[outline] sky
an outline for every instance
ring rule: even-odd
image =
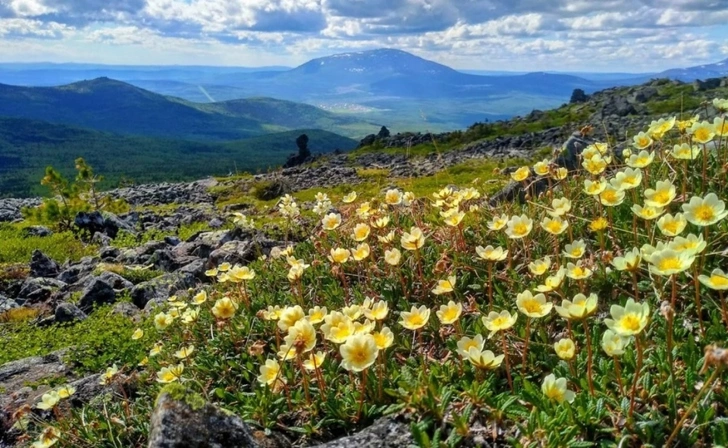
[[[313,58],[338,53],[379,48],[397,48],[460,69],[528,71],[543,70],[603,72],[643,72],[715,62],[728,58],[728,0],[314,0],[0,0],[0,62],[79,62],[139,65],[228,65],[253,67],[275,65],[295,66]]]

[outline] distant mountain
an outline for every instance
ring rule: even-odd
[[[356,118],[334,114],[309,105],[265,98],[256,98],[252,100],[237,100],[232,103],[194,103],[178,98],[163,96],[107,77],[56,87],[24,87],[0,85],[0,116],[39,120],[116,133],[148,136],[215,141],[237,140],[273,132],[301,128],[318,128],[359,136],[365,133],[367,126],[359,122]],[[373,125],[369,125],[369,131],[377,128]]]
[[[103,187],[117,186],[121,178],[139,183],[198,179],[210,175],[226,175],[230,173],[261,170],[282,165],[288,155],[297,152],[295,141],[302,132],[309,136],[309,147],[313,153],[327,153],[336,150],[350,150],[357,146],[357,141],[325,131],[307,129],[270,134],[245,140],[221,143],[119,135],[33,120],[0,117],[0,196],[18,197],[45,194],[45,188],[39,184],[46,166],[52,165],[66,175],[73,175],[73,161],[78,157],[84,157],[105,179]]]
[[[683,68],[670,69],[660,73],[655,77],[662,78],[666,78],[677,79],[683,81],[692,81],[698,79],[704,80],[708,78],[716,78],[728,76],[728,59],[716,63]]]

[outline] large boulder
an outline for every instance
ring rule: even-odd
[[[84,257],[77,263],[71,265],[69,264],[63,266],[62,271],[56,278],[61,281],[68,284],[73,284],[90,275],[95,269],[98,264],[98,259],[91,257]]]
[[[18,304],[22,306],[28,304],[33,304],[46,301],[56,292],[67,285],[66,283],[52,278],[28,278],[23,283],[16,299],[15,299]]]
[[[239,417],[204,402],[202,398],[187,391],[183,386],[175,385],[164,388],[158,398],[152,414],[148,448],[255,448],[264,446],[254,437],[254,433],[248,425]]]
[[[30,265],[30,277],[42,277],[47,278],[56,277],[60,271],[59,265],[49,257],[39,250],[35,249],[32,254]]]
[[[91,280],[81,293],[81,296],[78,302],[79,309],[89,313],[94,307],[99,305],[115,303],[117,298],[117,294],[112,285],[106,280],[97,277]]]
[[[84,320],[88,317],[84,312],[75,305],[71,303],[63,302],[58,305],[55,310],[54,319],[54,323],[66,323]]]
[[[193,287],[197,283],[191,274],[175,273],[169,273],[148,281],[140,283],[133,287],[130,294],[133,302],[136,306],[143,309],[151,302],[155,303],[159,303],[165,300],[180,290],[186,290]]]
[[[348,448],[352,447],[367,448],[395,448],[416,446],[409,424],[399,421],[395,418],[391,417],[385,417],[376,421],[370,426],[350,436],[345,437],[320,445],[316,445],[316,448]]]

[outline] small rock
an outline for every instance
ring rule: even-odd
[[[145,308],[150,301],[156,302],[164,301],[176,292],[180,290],[185,290],[195,285],[195,280],[193,276],[189,274],[177,273],[169,273],[148,281],[140,283],[134,286],[130,293],[133,303],[141,309]]]
[[[53,235],[53,232],[45,226],[29,226],[24,229],[23,232],[26,237],[31,237],[33,236],[38,237],[47,237]]]
[[[128,318],[136,319],[140,314],[140,309],[133,304],[129,302],[117,302],[113,307],[110,314],[119,314]]]
[[[88,316],[75,305],[67,302],[63,302],[58,305],[55,310],[55,323],[65,323],[84,320]]]
[[[46,278],[55,277],[60,273],[60,269],[58,264],[38,249],[33,251],[30,264],[30,277],[42,277]]]
[[[370,426],[353,435],[341,438],[321,445],[317,445],[316,448],[348,448],[352,447],[365,448],[399,448],[412,446],[416,445],[411,433],[410,426],[406,423],[398,421],[391,417],[385,417],[376,421]]]
[[[39,303],[49,299],[54,292],[66,286],[67,284],[58,280],[50,278],[30,278],[25,280],[15,300],[20,305]]]
[[[116,260],[120,255],[121,253],[119,249],[111,246],[107,246],[102,248],[99,253],[99,258],[107,262]]]
[[[0,313],[2,313],[11,309],[19,307],[19,305],[14,300],[1,295],[0,296]]]

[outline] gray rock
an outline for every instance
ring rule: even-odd
[[[0,222],[10,222],[22,219],[21,209],[28,207],[38,207],[43,201],[39,198],[22,199],[14,198],[7,198],[5,199],[0,199]]]
[[[58,264],[38,249],[33,251],[30,264],[30,277],[42,277],[46,278],[55,277],[60,273],[60,269]]]
[[[88,285],[82,291],[78,304],[80,309],[86,312],[92,311],[95,306],[106,304],[110,304],[116,302],[117,294],[113,287],[105,280],[97,277],[90,281]]]
[[[54,321],[56,323],[67,323],[77,321],[85,320],[88,316],[75,305],[67,302],[63,302],[58,305],[55,310]]]
[[[128,318],[135,319],[139,316],[141,312],[140,309],[133,304],[129,302],[118,302],[112,307],[111,314],[119,314]]]
[[[240,241],[236,240],[227,242],[209,254],[208,264],[212,266],[217,266],[224,262],[228,262],[232,264],[244,264],[252,261],[256,259],[261,255],[269,253],[270,249],[281,244],[280,242],[273,241],[267,238],[262,234],[257,234],[251,239]]]
[[[2,313],[11,309],[19,307],[19,305],[14,300],[1,295],[0,296],[0,313]]]
[[[151,423],[148,448],[226,448],[230,447],[245,448],[255,448],[263,446],[254,438],[253,432],[241,418],[208,404],[204,404],[201,397],[186,398],[176,396],[186,394],[181,385],[176,387],[175,398],[164,388],[158,398],[151,419]]]
[[[53,293],[66,286],[68,284],[58,280],[50,278],[28,278],[23,283],[20,291],[16,300],[20,306],[42,302],[50,298]]]
[[[85,257],[80,260],[80,262],[72,265],[64,265],[63,270],[56,278],[61,281],[68,284],[74,284],[83,278],[91,274],[95,269],[98,263],[98,259],[90,257]]]
[[[176,271],[182,274],[187,274],[191,275],[197,279],[201,281],[206,281],[209,279],[205,276],[206,266],[206,261],[202,259],[195,259],[195,260]]]
[[[180,244],[182,242],[181,241],[178,237],[174,236],[167,236],[164,238],[164,242],[169,245],[172,246],[176,246]]]
[[[115,290],[119,292],[133,288],[134,284],[129,281],[123,277],[113,272],[105,271],[100,274],[97,278],[103,281],[111,286]]]
[[[111,246],[107,246],[102,248],[99,253],[99,258],[102,260],[107,262],[114,261],[119,257],[121,253],[119,249]]]
[[[180,290],[185,290],[194,286],[196,282],[193,276],[189,274],[175,273],[169,273],[148,281],[140,283],[134,286],[130,293],[133,304],[140,308],[144,309],[149,302],[157,302],[165,300]]]
[[[28,237],[47,237],[53,235],[53,232],[48,228],[44,226],[30,226],[23,229],[24,235]]]
[[[398,421],[390,417],[385,417],[376,421],[370,426],[355,434],[320,445],[316,445],[316,448],[349,448],[353,447],[364,448],[404,448],[417,446],[412,436],[409,424]]]

